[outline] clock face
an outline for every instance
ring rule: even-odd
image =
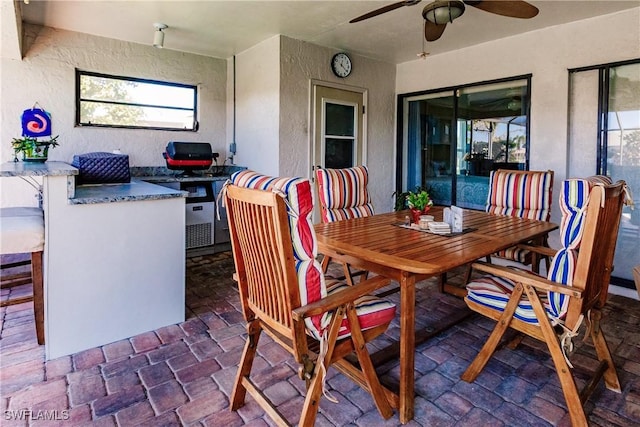
[[[344,53],[338,53],[333,56],[331,64],[332,69],[335,75],[343,78],[348,76],[351,72],[352,66],[350,58]]]

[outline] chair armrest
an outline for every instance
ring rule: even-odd
[[[557,252],[557,250],[552,248],[541,246],[536,246],[523,244],[520,244],[516,245],[518,248],[527,250],[531,252],[534,252],[545,256],[554,257]]]
[[[328,296],[322,299],[298,308],[294,309],[292,313],[294,320],[299,321],[311,316],[318,315],[335,309],[340,306],[354,301],[358,298],[371,293],[377,289],[385,286],[390,283],[390,279],[380,276],[376,276],[372,278],[358,283],[345,289]]]
[[[571,296],[578,299],[582,298],[582,290],[571,286],[562,285],[555,282],[550,281],[543,277],[539,276],[534,273],[520,270],[514,270],[503,266],[499,266],[482,262],[472,263],[472,268],[478,270],[509,279],[513,281],[532,286],[539,290],[555,292]]]

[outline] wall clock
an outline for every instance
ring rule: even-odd
[[[339,77],[344,78],[350,74],[352,70],[352,65],[351,60],[347,54],[342,52],[335,54],[332,58],[331,63],[331,67],[334,74]]]

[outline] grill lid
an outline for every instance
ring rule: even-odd
[[[163,153],[168,169],[190,171],[195,170],[208,169],[212,164],[212,159],[217,157],[217,153],[212,153],[211,147],[210,143],[184,142],[171,141],[167,144],[166,151]]]
[[[213,157],[210,143],[188,142],[183,142],[171,141],[167,144],[166,151],[168,157],[174,160],[208,160],[210,165]]]

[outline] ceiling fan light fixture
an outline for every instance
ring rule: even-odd
[[[164,34],[163,30],[169,27],[165,24],[161,23],[153,23],[154,27],[156,30],[154,33],[153,46],[157,48],[163,48],[164,42]]]
[[[465,10],[464,2],[455,0],[457,1],[435,1],[424,7],[422,14],[424,19],[429,21],[434,24],[440,25],[448,23],[461,16]]]
[[[514,99],[510,101],[507,106],[508,109],[514,111],[521,110],[522,106],[522,101],[518,99]]]

